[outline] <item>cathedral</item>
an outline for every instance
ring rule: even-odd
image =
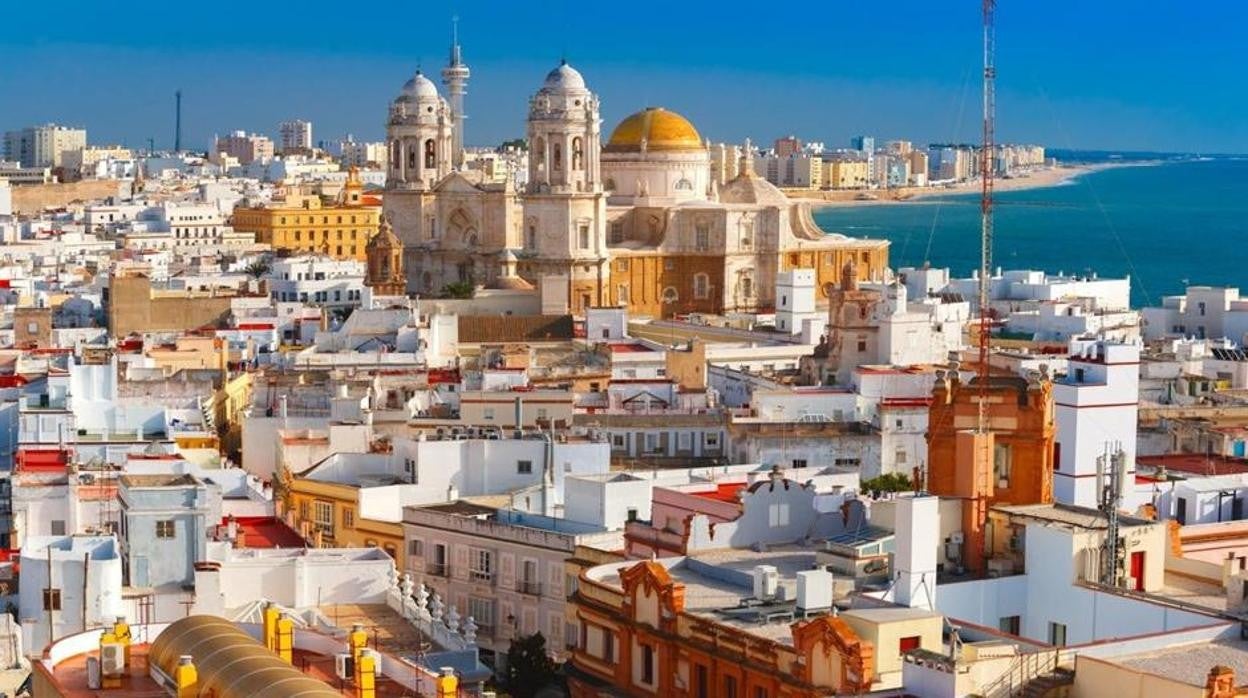
[[[808,203],[793,201],[754,171],[749,143],[727,164],[687,119],[672,111],[650,106],[623,119],[603,143],[599,100],[576,69],[564,62],[552,69],[530,99],[526,127],[528,170],[525,186],[485,181],[478,171],[462,169],[463,96],[468,73],[456,44],[443,77],[453,99],[448,103],[432,80],[417,71],[391,105],[386,129],[390,158],[383,206],[402,245],[408,292],[432,295],[450,283],[467,282],[491,288],[533,289],[565,311],[579,316],[592,306],[625,306],[636,316],[664,317],[689,313],[767,312],[775,306],[776,273],[795,268],[813,268],[824,299],[839,286],[841,270],[850,265],[861,280],[882,279],[888,262],[888,242],[826,233],[816,226]]]

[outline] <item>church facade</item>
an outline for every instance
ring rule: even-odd
[[[408,292],[431,294],[454,282],[513,289],[539,288],[577,316],[596,306],[625,306],[633,315],[659,317],[690,313],[760,312],[774,308],[776,273],[794,268],[813,268],[824,297],[839,284],[841,270],[851,264],[862,280],[882,279],[888,262],[888,242],[825,233],[814,223],[809,204],[793,201],[753,171],[752,150],[748,142],[736,167],[712,167],[711,147],[685,117],[662,108],[646,108],[627,117],[602,141],[599,99],[576,69],[564,62],[551,71],[530,100],[527,120],[528,180],[521,191],[512,183],[488,183],[476,172],[456,169],[456,115],[431,80],[417,72],[390,106],[387,137],[391,155],[383,206],[402,245]]]

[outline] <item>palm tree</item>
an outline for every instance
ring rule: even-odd
[[[267,274],[271,270],[271,266],[269,262],[265,260],[258,260],[248,265],[244,270],[244,272],[255,279],[259,279]]]

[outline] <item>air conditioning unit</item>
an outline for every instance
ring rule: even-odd
[[[352,655],[348,653],[343,653],[334,655],[335,663],[335,676],[341,680],[351,680],[353,677]]]
[[[770,599],[775,598],[779,584],[779,575],[776,567],[768,565],[759,565],[754,567],[752,576],[753,578],[753,596],[757,599]]]
[[[125,668],[125,661],[124,646],[118,643],[101,644],[100,653],[101,668],[103,676],[120,676],[124,674]]]

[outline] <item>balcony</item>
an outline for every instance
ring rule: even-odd
[[[490,571],[469,569],[469,580],[475,583],[493,585],[494,573]]]
[[[522,594],[537,596],[542,596],[542,585],[540,582],[524,580],[519,580],[516,585],[516,591]]]
[[[426,574],[439,577],[450,577],[450,568],[448,564],[442,563],[429,563],[426,568]]]

